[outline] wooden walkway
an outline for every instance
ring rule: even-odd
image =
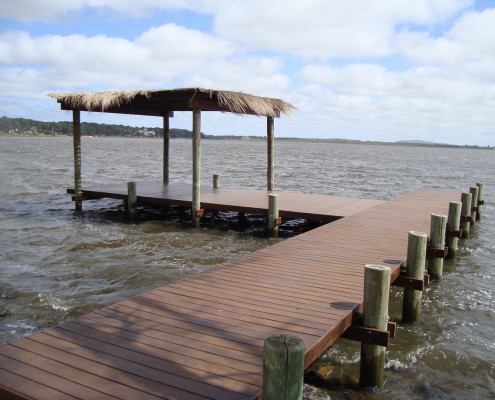
[[[399,274],[399,265],[406,255],[407,235],[410,230],[429,232],[430,213],[447,214],[449,201],[459,201],[460,193],[431,191],[416,191],[386,202],[380,202],[364,210],[290,239],[195,275],[105,308],[4,346],[0,347],[0,398],[64,399],[82,398],[87,399],[254,399],[260,395],[262,379],[262,352],[264,339],[272,334],[287,333],[299,336],[306,344],[305,364],[306,368],[329,347],[351,325],[352,311],[362,302],[364,265],[370,263],[388,265],[392,270],[392,282]]]
[[[382,202],[377,200],[361,199],[314,194],[304,194],[289,192],[269,192],[262,190],[255,190],[220,188],[214,189],[210,186],[201,186],[201,207],[206,210],[241,212],[264,215],[268,215],[268,194],[273,193],[279,195],[280,216],[285,219],[303,218],[309,220],[328,222],[362,211]],[[141,204],[177,205],[190,208],[192,203],[192,189],[190,184],[179,184],[175,183],[165,184],[158,182],[137,182],[137,201]],[[120,184],[100,186],[83,189],[83,197],[90,199],[106,198],[127,199],[127,186],[125,182]],[[67,193],[74,194],[74,189],[69,189]]]

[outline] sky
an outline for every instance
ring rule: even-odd
[[[275,137],[335,138],[381,141],[418,140],[464,145],[495,146],[495,0],[269,0],[0,0],[0,116],[19,117],[47,121],[71,120],[71,114],[62,110],[46,93],[197,87],[220,90],[230,90],[283,99],[298,108],[292,117],[283,116],[275,121]],[[266,122],[263,118],[216,113],[203,113],[201,129],[205,134],[266,135]],[[163,124],[160,118],[82,112],[82,121],[153,127]],[[191,129],[192,113],[176,113],[170,127]]]

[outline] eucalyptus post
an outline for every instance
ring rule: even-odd
[[[127,204],[128,214],[131,218],[135,218],[136,214],[136,207],[137,197],[136,182],[127,182],[128,193]]]
[[[458,232],[460,228],[460,220],[462,203],[458,202],[449,202],[449,208],[446,232],[446,242],[448,250],[447,254],[447,258],[451,259],[455,258],[457,250],[458,238],[454,232]]]
[[[80,121],[80,110],[76,109],[73,112],[73,143],[74,159],[74,163],[75,197],[74,195],[75,203],[75,207],[76,211],[82,211],[82,203],[80,199],[82,197],[81,176],[81,144]]]
[[[436,249],[444,249],[445,247],[446,226],[447,220],[447,216],[441,215],[431,214],[430,240],[430,244],[431,248]],[[428,259],[428,270],[430,275],[432,279],[441,280],[443,272],[443,257],[432,257]]]
[[[273,191],[274,189],[274,117],[267,117],[267,177],[267,191]]]
[[[478,197],[478,205],[477,220],[481,220],[482,216],[482,209],[483,201],[484,183],[479,183],[479,182],[475,185],[479,188]]]
[[[365,265],[364,284],[364,293],[363,308],[364,306],[363,325],[366,327],[387,331],[388,308],[391,270],[388,267],[379,265]],[[360,385],[366,387],[382,387],[384,379],[384,369],[386,348],[379,345],[369,344],[362,342],[361,347],[360,378]]]
[[[461,201],[462,205],[461,212],[461,228],[463,229],[462,238],[469,238],[470,229],[471,207],[471,197],[472,197],[471,193],[461,193]]]
[[[169,181],[169,143],[170,139],[169,118],[169,114],[167,111],[163,118],[163,183],[168,185]]]
[[[200,203],[200,183],[201,161],[200,131],[201,127],[201,109],[193,109],[193,121],[192,144],[193,176],[192,201],[192,223],[194,227],[198,228],[200,219],[199,212],[201,208]]]
[[[269,234],[272,237],[277,237],[278,233],[278,227],[277,220],[279,217],[279,201],[278,194],[269,194],[269,199],[268,218],[267,218]]]
[[[406,276],[417,279],[424,279],[425,264],[427,243],[427,235],[424,233],[409,231],[406,267]],[[404,291],[404,296],[402,318],[402,322],[415,322],[419,320],[420,309],[422,297],[422,291],[406,288]]]
[[[280,334],[269,336],[264,342],[263,357],[263,400],[302,400],[304,368],[304,360],[305,346],[303,340],[295,336]]]

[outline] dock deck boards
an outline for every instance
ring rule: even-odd
[[[287,192],[222,188],[214,189],[210,186],[201,186],[201,207],[207,210],[243,212],[264,215],[268,214],[268,194],[273,193],[279,195],[280,217],[285,218],[300,218],[328,222],[359,212],[382,202],[377,200],[350,198],[316,194],[306,194]],[[176,183],[164,184],[160,182],[137,182],[137,199],[138,203],[177,205],[191,208],[192,202],[192,190],[190,184],[180,184]],[[120,184],[92,187],[83,189],[83,196],[89,199],[94,198],[106,198],[127,199],[127,187],[125,182]],[[69,188],[68,193],[74,194],[74,190]]]
[[[447,214],[449,201],[458,201],[461,194],[453,192],[416,191],[386,202],[378,202],[365,209],[334,222],[198,274],[164,286],[14,342],[0,347],[0,394],[39,399],[105,398],[138,399],[254,399],[260,395],[262,380],[262,355],[264,339],[272,334],[287,333],[301,337],[306,344],[305,363],[306,368],[329,347],[351,324],[352,312],[362,301],[364,265],[370,263],[388,265],[392,270],[392,281],[398,276],[401,263],[406,256],[408,230],[429,232],[430,213]]]

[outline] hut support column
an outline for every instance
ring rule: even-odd
[[[267,191],[273,191],[274,187],[274,117],[267,117],[267,156],[268,160],[267,165]]]
[[[200,180],[201,158],[200,134],[201,128],[201,109],[193,109],[193,121],[192,144],[192,148],[193,152],[192,156],[193,166],[193,177],[192,200],[192,222],[194,227],[199,227],[199,221],[201,208],[200,203]]]
[[[168,185],[169,181],[169,141],[170,137],[169,128],[169,116],[168,111],[163,118],[163,183]]]
[[[75,208],[78,212],[82,210],[82,203],[80,199],[82,197],[81,178],[81,146],[80,123],[80,110],[73,110],[73,138],[74,160],[75,196]]]

